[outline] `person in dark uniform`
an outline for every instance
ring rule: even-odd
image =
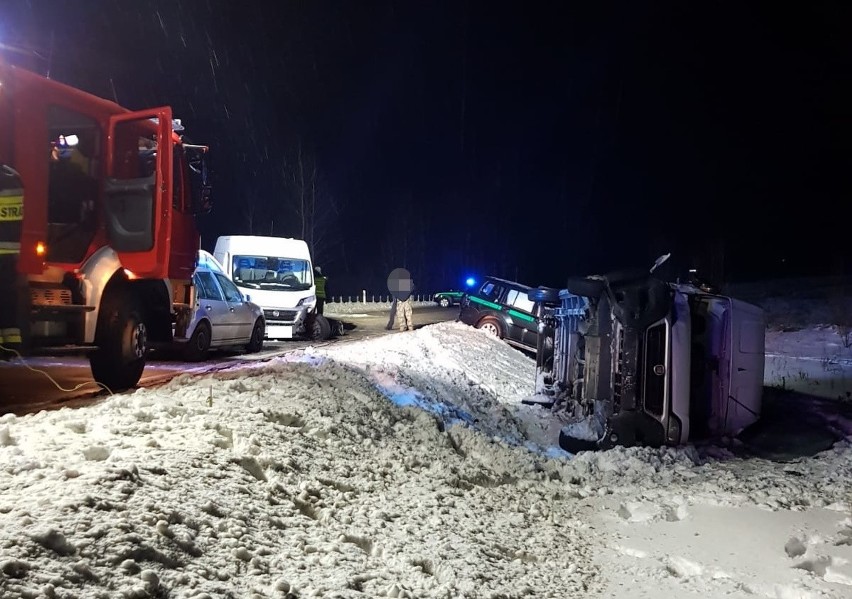
[[[314,276],[316,292],[316,313],[323,316],[324,306],[327,295],[327,278],[322,273],[320,266],[315,266],[314,271],[315,271]]]
[[[18,279],[17,264],[20,253],[23,215],[23,187],[18,173],[13,169],[5,165],[0,165],[0,345],[2,345],[2,355],[7,358],[22,347],[22,336],[18,316]]]

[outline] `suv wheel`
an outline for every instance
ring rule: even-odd
[[[477,323],[476,328],[481,330],[500,339],[503,339],[504,335],[500,321],[493,317],[485,317]]]

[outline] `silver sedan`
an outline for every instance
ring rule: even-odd
[[[187,341],[183,342],[183,352],[186,358],[195,361],[204,360],[211,348],[240,347],[251,353],[258,352],[262,349],[265,335],[265,322],[262,309],[245,297],[231,280],[224,273],[199,265],[193,276],[196,300],[186,334]]]

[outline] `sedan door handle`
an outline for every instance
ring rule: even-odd
[[[205,308],[207,311],[211,311],[212,310],[212,306],[208,305],[206,305]]]
[[[234,312],[235,310],[235,308],[233,307],[231,307],[229,308],[230,312]]]

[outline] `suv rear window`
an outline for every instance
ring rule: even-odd
[[[528,299],[526,292],[515,289],[510,289],[507,295],[505,303],[525,312],[533,314],[535,310],[535,302]]]

